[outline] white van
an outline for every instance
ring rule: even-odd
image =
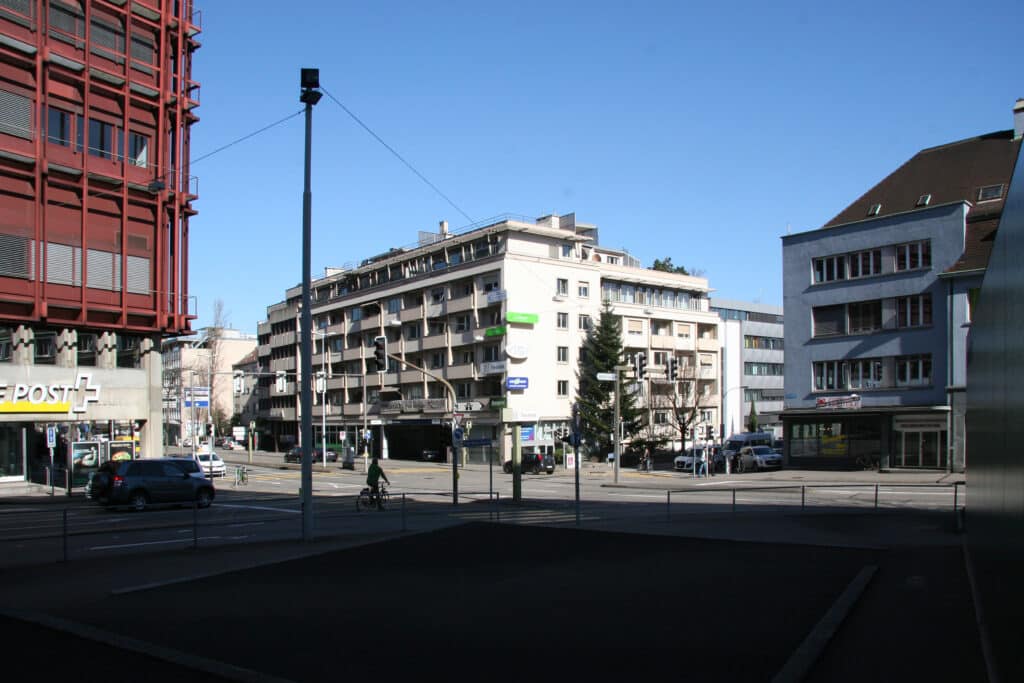
[[[733,458],[739,451],[743,447],[748,446],[763,445],[772,447],[775,438],[773,432],[746,432],[730,436],[723,445],[723,453],[726,458]]]

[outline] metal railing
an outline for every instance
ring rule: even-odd
[[[922,509],[887,504],[883,498],[906,491],[951,491],[954,530],[963,531],[965,507],[960,482],[952,484],[812,484],[711,489],[664,489],[664,503],[625,503],[605,500],[541,499],[512,500],[496,491],[459,491],[461,503],[453,506],[451,491],[407,491],[393,494],[385,512],[357,510],[356,495],[319,496],[314,499],[314,533],[317,540],[351,538],[357,544],[385,535],[435,529],[456,524],[478,522],[548,526],[602,526],[635,524],[646,532],[658,519],[673,525],[685,519],[712,520],[721,515],[764,514],[873,513],[885,510],[893,515]],[[13,510],[4,515],[0,538],[0,566],[72,560],[111,552],[124,554],[171,549],[210,547],[254,542],[295,541],[303,539],[301,505],[294,495],[239,493],[219,496],[209,509],[190,504],[191,514],[155,512],[112,517],[111,511],[98,505],[28,506],[24,512]],[[836,497],[845,488],[867,497],[854,502],[854,496]],[[648,493],[654,501],[662,489],[629,489]],[[117,527],[116,545],[110,533]]]

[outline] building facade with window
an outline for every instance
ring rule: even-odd
[[[132,441],[135,456],[161,455],[162,409],[160,339],[186,333],[194,316],[187,288],[188,221],[196,195],[188,173],[189,131],[198,101],[198,86],[190,78],[197,26],[193,19],[191,0],[135,0],[129,3],[99,0],[0,0],[0,480],[45,481],[51,460],[48,431],[58,434],[52,457],[57,473],[71,468],[76,481],[83,477],[82,463],[96,461],[80,443],[98,444],[101,457],[109,457],[112,441]]]
[[[727,438],[734,433],[746,431],[751,411],[756,409],[759,430],[772,432],[781,439],[783,433],[781,415],[784,405],[784,365],[785,361],[783,311],[781,307],[749,302],[744,302],[714,298],[711,302],[711,309],[721,318],[722,368],[722,409],[723,421],[718,429]]]
[[[989,134],[921,151],[820,229],[783,237],[785,336],[787,344],[784,423],[787,464],[796,467],[857,467],[878,462],[882,468],[918,468],[961,471],[964,467],[966,359],[972,297],[981,283],[1020,144],[1020,111],[1016,130]]]
[[[394,249],[352,267],[332,269],[312,283],[313,371],[327,374],[325,392],[313,391],[313,427],[317,440],[325,422],[329,440],[363,448],[367,432],[371,451],[387,456],[414,457],[423,449],[443,449],[450,445],[451,392],[464,438],[494,444],[507,459],[511,445],[508,427],[521,424],[525,449],[553,450],[559,431],[567,430],[576,393],[579,350],[587,332],[600,316],[604,299],[622,320],[623,347],[628,360],[640,352],[647,355],[651,378],[639,389],[648,431],[671,435],[671,409],[681,401],[699,402],[709,424],[717,424],[719,365],[718,317],[710,311],[706,279],[647,269],[626,252],[600,247],[596,227],[577,222],[574,214],[535,219],[506,218],[453,235],[443,222],[439,233],[423,233],[415,246]],[[261,379],[259,423],[262,443],[294,444],[299,430],[297,369],[301,287],[294,287],[281,302],[268,307],[268,319],[259,325],[259,365],[271,373]],[[377,373],[373,339],[384,335],[390,360],[386,372]],[[664,377],[670,359],[677,359],[679,381],[670,384]],[[468,448],[469,457],[484,457],[482,446]]]

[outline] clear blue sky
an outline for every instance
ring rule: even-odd
[[[703,272],[719,297],[782,305],[780,235],[817,228],[922,148],[1012,127],[1012,105],[1024,94],[1019,47],[1023,2],[786,2],[697,3],[644,1],[384,2],[196,0],[203,28],[192,77],[201,83],[201,103],[191,139],[200,213],[191,221],[190,285],[199,316],[195,328],[211,324],[215,300],[222,300],[228,324],[251,334],[288,287],[300,285],[304,131],[302,114],[212,155],[213,151],[299,111],[299,68],[318,67],[323,87],[476,221],[507,213],[529,216],[574,212],[580,221],[599,225],[602,244],[627,249],[649,267],[657,257]],[[457,231],[471,221],[417,177],[326,95],[314,109],[312,172],[312,277],[325,270],[416,241],[418,230],[435,231],[443,218]]]

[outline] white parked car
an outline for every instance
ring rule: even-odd
[[[768,469],[781,469],[783,465],[783,456],[775,452],[770,446],[746,446],[741,448],[738,455],[738,472],[743,472],[752,470],[757,471]]]
[[[208,477],[226,476],[226,466],[223,460],[214,452],[208,452],[206,453],[197,453],[200,468]]]

